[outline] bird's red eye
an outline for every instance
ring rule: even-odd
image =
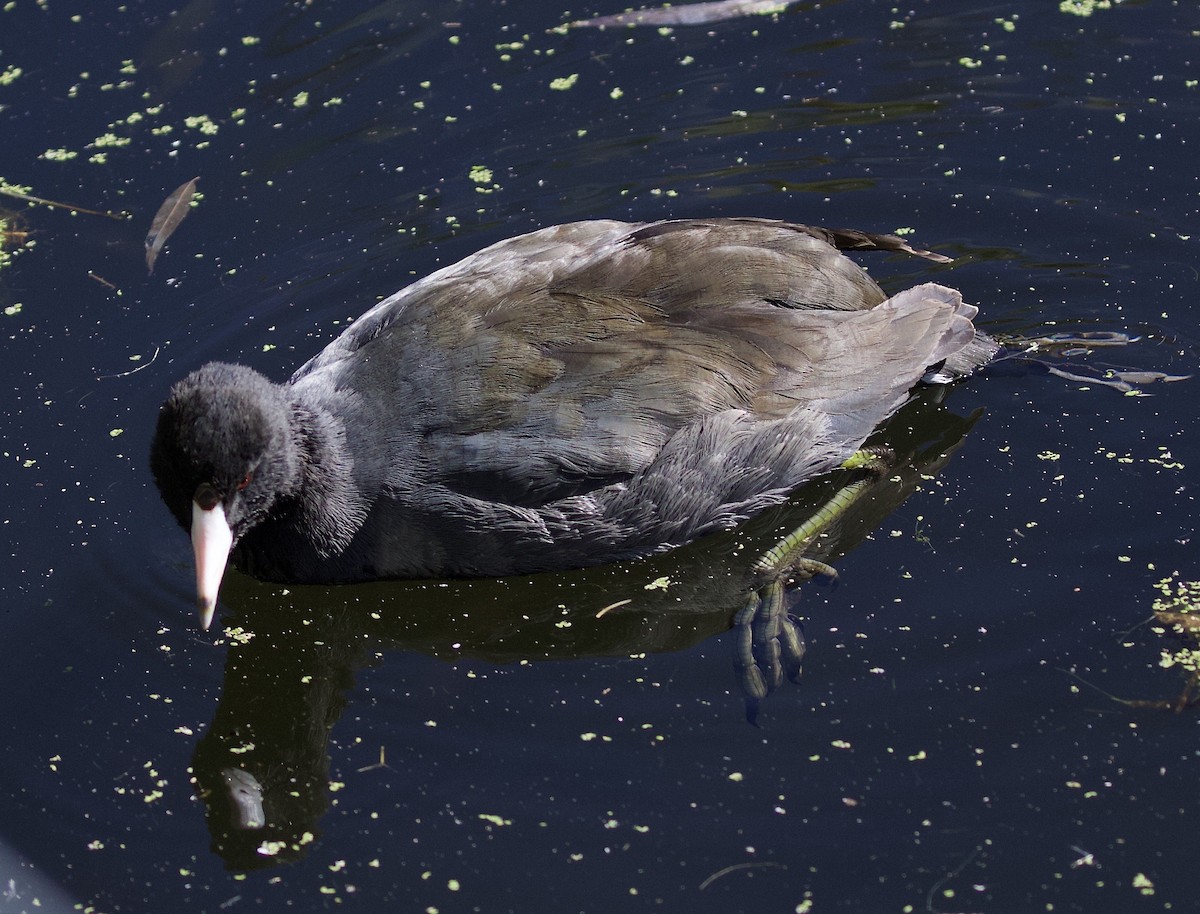
[[[247,472],[244,477],[237,486],[237,489],[240,491],[245,489],[250,483],[252,479],[252,472]]]

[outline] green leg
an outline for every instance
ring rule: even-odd
[[[875,478],[889,467],[890,452],[872,448],[857,451],[842,464],[843,469],[866,469],[869,475],[846,485],[841,489],[807,521],[786,536],[754,563],[753,570],[758,574],[772,576],[796,570],[807,571],[808,579],[818,573],[836,577],[836,572],[829,566],[801,556],[812,540],[843,514],[862,496]]]
[[[800,624],[787,613],[785,583],[789,579],[807,580],[819,574],[836,579],[837,572],[829,565],[803,556],[804,550],[867,491],[872,482],[890,466],[891,453],[883,449],[865,449],[856,452],[841,465],[845,469],[865,469],[869,475],[844,486],[806,522],[783,538],[753,563],[752,571],[760,583],[749,595],[734,619],[737,642],[735,668],[746,700],[747,718],[754,723],[759,702],[781,685],[784,674],[792,681],[797,681],[801,673],[805,644]]]

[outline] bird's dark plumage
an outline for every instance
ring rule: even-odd
[[[162,408],[152,451],[152,468],[164,500],[192,536],[221,509],[238,567],[263,578],[295,582],[343,582],[385,577],[500,575],[596,564],[657,552],[733,525],[785,496],[803,481],[837,467],[896,408],[924,375],[948,381],[990,360],[997,346],[971,326],[975,312],[954,289],[927,283],[890,298],[836,247],[914,251],[898,238],[749,219],[715,219],[634,224],[598,221],[562,225],[503,241],[404,289],[372,308],[281,386],[244,367],[210,363],[178,383]]]

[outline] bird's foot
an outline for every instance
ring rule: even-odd
[[[752,565],[752,570],[757,581],[735,618],[736,645],[735,668],[746,702],[747,719],[754,724],[760,701],[779,687],[785,676],[794,683],[799,680],[806,648],[802,625],[787,610],[786,581],[803,582],[819,575],[836,579],[838,573],[829,564],[803,556],[803,551],[865,492],[873,479],[887,470],[892,460],[891,452],[880,447],[858,450],[842,464],[843,469],[864,469],[868,475],[844,486],[806,522],[781,539]]]
[[[781,578],[769,582],[750,594],[735,618],[736,648],[735,669],[746,703],[746,717],[755,724],[760,701],[781,686],[785,676],[793,682],[798,682],[802,671],[802,663],[806,648],[802,626],[798,620],[787,612],[785,587]]]

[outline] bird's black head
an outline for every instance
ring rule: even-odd
[[[160,411],[151,453],[151,467],[162,498],[184,529],[190,531],[196,563],[198,605],[202,627],[207,628],[213,617],[219,585],[230,552],[241,536],[267,518],[278,501],[298,490],[301,483],[302,460],[290,403],[284,390],[248,367],[211,362],[176,384]]]
[[[209,363],[177,383],[161,408],[151,451],[151,469],[164,502],[185,529],[191,529],[194,501],[206,509],[221,504],[235,540],[268,513],[278,497],[293,490],[298,483],[300,460],[291,430],[291,410],[283,388],[251,369],[233,364]]]

